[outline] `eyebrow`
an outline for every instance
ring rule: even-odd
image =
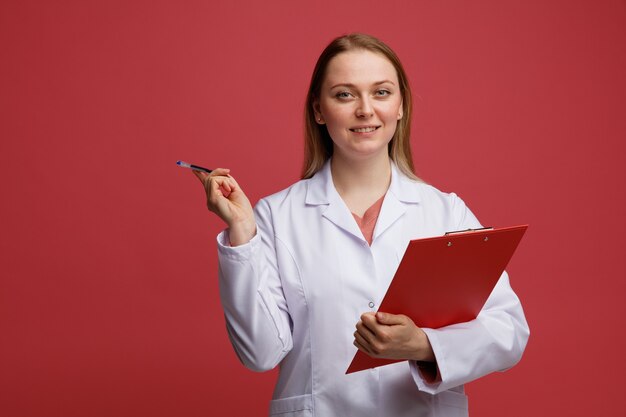
[[[334,85],[330,88],[332,89],[338,87],[345,87],[354,88],[355,86],[354,84],[348,83],[341,83]],[[379,85],[387,83],[389,83],[395,86],[395,84],[393,81],[389,80],[384,80],[376,82],[372,85]]]

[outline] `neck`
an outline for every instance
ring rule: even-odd
[[[391,179],[391,160],[386,153],[379,157],[361,160],[346,160],[340,155],[334,155],[331,161],[331,169],[333,182],[340,196],[345,200],[349,200],[357,196],[366,197],[369,201],[373,198],[378,198],[385,194],[389,186]]]

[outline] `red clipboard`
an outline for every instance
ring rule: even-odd
[[[521,225],[512,227],[483,229],[449,233],[443,236],[414,240],[410,242],[384,298],[379,307],[379,311],[408,315],[419,327],[438,328],[452,324],[465,322],[475,319],[483,307],[502,273],[509,262],[528,226]],[[345,374],[402,361],[400,360],[373,358],[358,350]]]

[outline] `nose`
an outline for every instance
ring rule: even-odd
[[[358,105],[356,111],[356,116],[361,118],[365,118],[370,117],[373,115],[373,108],[369,98],[363,98],[359,100]]]

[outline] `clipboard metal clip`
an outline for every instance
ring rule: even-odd
[[[495,228],[491,227],[483,227],[481,228],[471,229],[471,228],[463,230],[454,231],[446,232],[445,235],[446,236],[454,234],[467,233],[477,232],[479,231],[492,230]]]

